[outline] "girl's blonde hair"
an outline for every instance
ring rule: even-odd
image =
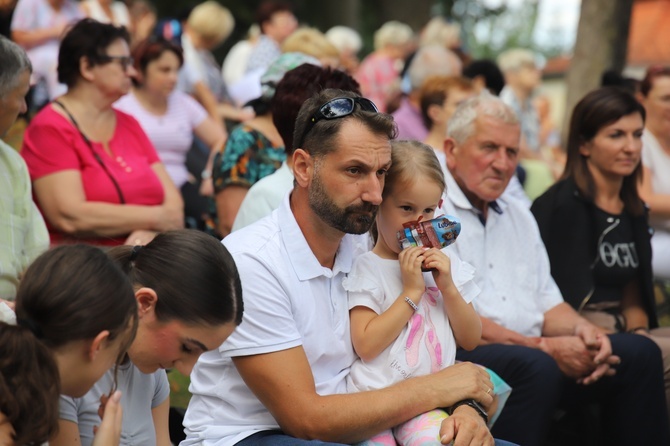
[[[444,192],[446,185],[443,169],[433,149],[429,146],[421,142],[413,140],[394,140],[391,142],[392,152],[392,164],[387,174],[383,195],[385,197],[398,185],[405,185],[410,184],[415,181],[434,181]]]

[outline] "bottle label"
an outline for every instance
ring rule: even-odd
[[[434,247],[440,249],[454,243],[460,233],[461,227],[460,221],[457,217],[444,215],[433,219],[425,221],[412,221],[403,224],[404,229],[396,234],[402,250],[412,246],[420,246],[428,248]]]

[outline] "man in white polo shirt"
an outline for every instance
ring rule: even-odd
[[[347,296],[340,282],[349,272],[355,253],[369,249],[366,233],[373,222],[381,200],[385,174],[391,163],[390,139],[395,135],[395,126],[390,116],[377,113],[373,103],[350,92],[326,89],[305,102],[297,118],[294,139],[293,168],[296,186],[280,207],[269,216],[228,236],[224,242],[235,258],[243,285],[245,312],[243,323],[218,350],[202,355],[193,372],[191,390],[193,396],[184,420],[187,438],[181,445],[300,445],[314,439],[310,445],[356,443],[435,407],[450,407],[469,398],[490,405],[492,385],[485,370],[465,362],[429,376],[413,378],[381,391],[346,394],[345,380],[355,356],[350,342]],[[460,405],[443,424],[441,433],[447,442],[456,437],[456,445],[490,445],[494,443],[482,418],[470,405]]]

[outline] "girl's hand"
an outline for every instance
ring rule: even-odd
[[[403,288],[406,293],[412,294],[412,298],[420,299],[425,289],[425,284],[421,268],[422,263],[424,259],[425,248],[419,247],[410,247],[400,252],[398,259],[400,266],[402,276]]]
[[[101,400],[101,406],[98,413],[105,412],[101,414],[102,421],[99,427],[95,427],[95,437],[92,444],[94,446],[118,446],[120,442],[122,426],[122,408],[120,403],[121,391],[116,391],[108,400],[105,395]]]
[[[144,230],[135,230],[128,236],[124,244],[132,246],[139,245],[143,246],[148,244],[155,238],[158,233],[154,231]]]
[[[199,194],[206,197],[213,197],[214,195],[214,189],[212,177],[207,179],[203,179],[200,186],[199,190]]]
[[[455,287],[451,274],[451,265],[450,258],[440,250],[435,248],[431,248],[424,253],[424,267],[432,270],[432,273],[437,286],[443,294]]]

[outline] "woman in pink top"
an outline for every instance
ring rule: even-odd
[[[132,92],[115,103],[114,107],[135,117],[153,144],[176,187],[180,189],[185,205],[186,220],[203,227],[203,216],[209,212],[209,202],[207,197],[213,194],[211,176],[213,156],[223,148],[226,137],[222,129],[199,103],[187,94],[175,89],[183,59],[182,51],[178,46],[162,38],[150,38],[138,44],[133,52],[134,64],[137,73],[133,80]],[[211,155],[202,175],[202,182],[189,173],[186,164],[187,154],[193,143],[195,134],[210,150]]]
[[[129,37],[126,29],[85,19],[76,24],[64,38],[60,48],[58,70],[59,80],[68,85],[68,93],[36,115],[25,133],[22,154],[29,168],[36,201],[47,221],[53,244],[75,241],[106,245],[122,244],[126,241],[133,244],[145,244],[158,232],[183,227],[183,202],[151,143],[135,119],[111,107],[114,102],[129,91],[131,84],[130,76],[135,74],[128,48]]]

